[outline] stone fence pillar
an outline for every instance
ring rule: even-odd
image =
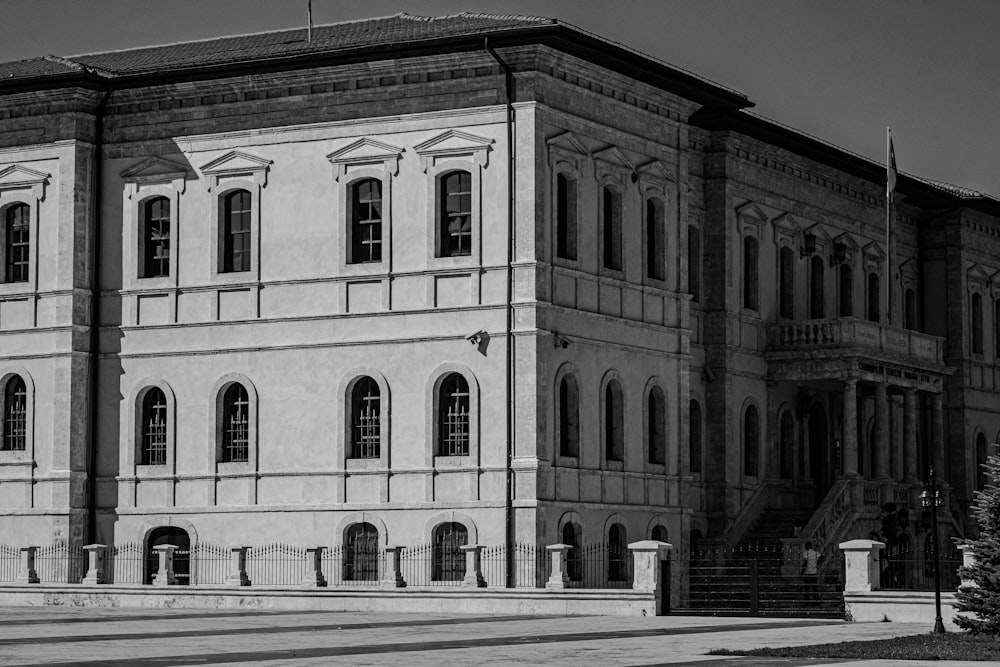
[[[465,553],[466,559],[466,573],[462,585],[466,587],[486,587],[486,581],[482,574],[481,565],[481,556],[483,545],[464,545],[459,548]]]
[[[158,570],[151,583],[155,586],[162,586],[175,585],[176,581],[173,568],[174,562],[174,552],[179,546],[166,544],[153,547],[153,550],[158,553]]]
[[[668,581],[663,565],[672,548],[671,544],[654,540],[645,540],[628,544],[628,548],[633,554],[633,590],[653,592],[655,600],[655,615],[663,614],[662,602],[664,598],[664,589]]]
[[[88,554],[88,570],[82,581],[82,585],[97,585],[106,583],[105,555],[106,545],[100,544],[92,544],[82,547]]]
[[[572,545],[562,544],[555,544],[546,546],[546,549],[550,555],[550,576],[546,583],[546,589],[553,590],[562,590],[568,587],[570,582],[567,570],[567,556],[569,551],[573,548]]]
[[[839,547],[845,554],[845,593],[864,593],[879,590],[881,585],[880,578],[879,553],[886,545],[882,542],[864,539],[859,539],[841,543]]]
[[[328,586],[322,570],[322,554],[326,547],[320,546],[307,548],[306,569],[301,584],[302,587],[310,588]]]
[[[30,546],[20,548],[20,567],[18,575],[16,579],[16,583],[21,584],[36,584],[40,582],[35,566],[36,552],[41,547],[35,546]]]
[[[231,547],[230,570],[225,580],[224,585],[229,586],[237,587],[244,586],[249,586],[251,583],[248,577],[246,569],[247,552],[250,547],[244,546]]]
[[[401,588],[407,586],[401,572],[401,552],[407,547],[401,546],[386,546],[385,549],[386,562],[384,575],[381,581],[381,587],[386,588]]]
[[[967,568],[975,565],[977,561],[971,545],[967,544],[958,545],[958,549],[962,551],[963,557],[963,561],[962,566]],[[960,584],[960,586],[977,586],[975,581],[962,577]]]

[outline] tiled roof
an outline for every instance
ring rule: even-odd
[[[944,182],[910,175],[911,177],[954,196],[964,199],[979,199],[989,197],[983,193],[972,189],[954,185]]]
[[[0,63],[0,80],[68,73],[73,66],[95,70],[107,76],[127,76],[160,71],[251,62],[266,59],[335,52],[340,50],[472,36],[540,26],[556,26],[557,20],[531,16],[466,13],[440,17],[424,17],[401,13],[393,16],[314,26],[311,41],[304,28],[228,37],[142,48],[80,55],[62,59],[50,56],[11,63]],[[67,64],[61,69],[57,61],[62,61]]]

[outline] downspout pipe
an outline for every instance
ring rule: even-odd
[[[95,131],[92,186],[92,208],[93,222],[91,242],[90,364],[89,385],[89,413],[90,427],[86,468],[87,490],[87,544],[97,543],[97,518],[96,465],[99,413],[99,316],[102,226],[101,221],[103,178],[102,178],[104,131],[104,117],[106,106],[112,91],[109,87],[104,92],[95,113]]]
[[[514,552],[513,493],[513,475],[512,466],[515,410],[513,405],[514,357],[513,314],[513,263],[515,243],[515,172],[516,160],[513,133],[514,114],[513,107],[513,91],[514,85],[513,72],[509,66],[489,44],[489,37],[484,37],[484,48],[503,70],[505,77],[506,135],[509,162],[507,190],[508,197],[507,218],[506,299],[506,321],[505,325],[506,345],[505,397],[506,425],[505,506],[506,587],[513,588]]]

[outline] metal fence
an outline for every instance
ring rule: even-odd
[[[377,549],[377,545],[366,542],[361,542],[350,545],[340,545],[323,551],[321,562],[323,574],[328,586],[355,586],[378,585],[384,576],[386,563],[384,554]],[[308,567],[313,565],[309,562]]]
[[[35,568],[40,581],[59,583],[80,583],[86,573],[88,565],[88,556],[81,546],[71,547],[64,543],[55,543],[38,548],[35,555]]]
[[[546,550],[529,543],[515,543],[510,560],[512,586],[523,588],[544,588],[550,573],[550,555]],[[508,560],[506,545],[486,547],[482,550],[481,570],[488,587],[506,587]]]
[[[11,545],[0,544],[0,582],[10,582],[15,581],[18,575],[20,567],[20,549]]]
[[[287,586],[300,584],[304,575],[306,566],[306,549],[279,543],[274,543],[248,549],[246,561],[246,573],[252,585],[265,586]]]
[[[934,563],[933,552],[929,549],[890,547],[880,551],[879,560],[881,590],[910,591],[931,591],[935,590]],[[960,551],[948,548],[940,553],[940,584],[942,590],[956,590],[961,582],[958,571],[964,559]]]

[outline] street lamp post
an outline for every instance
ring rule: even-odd
[[[945,633],[941,612],[940,556],[939,551],[937,508],[943,505],[941,493],[936,481],[933,466],[929,471],[929,480],[920,496],[921,504],[923,508],[931,510],[931,518],[932,522],[931,533],[933,548],[935,595],[935,609],[936,615],[933,633]]]

